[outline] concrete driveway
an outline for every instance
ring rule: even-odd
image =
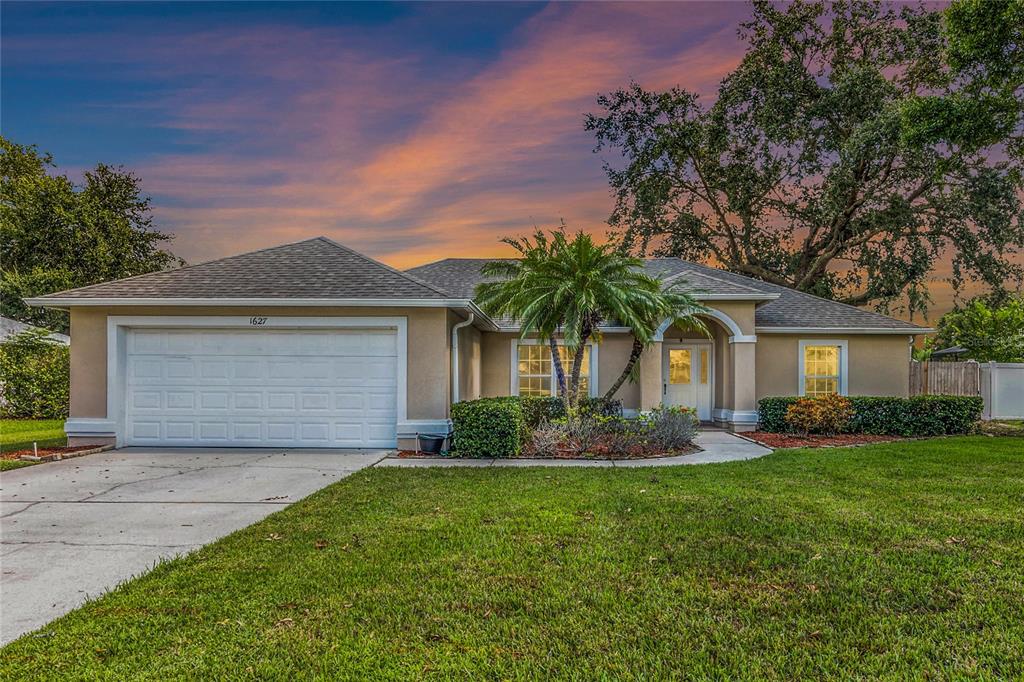
[[[185,553],[253,523],[323,487],[384,458],[385,451],[319,450],[129,448],[9,471],[0,475],[0,643],[6,643],[43,625],[122,582],[151,568],[156,561]]]

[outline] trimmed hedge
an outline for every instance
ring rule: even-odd
[[[524,442],[529,432],[521,402],[518,397],[498,397],[459,402],[452,405],[453,438],[454,448],[460,457],[513,457],[520,454]]]
[[[908,398],[892,397],[854,396],[849,398],[854,412],[846,430],[850,433],[861,433],[910,437],[970,433],[980,419],[983,409],[983,399],[978,396],[923,395]],[[793,432],[785,420],[786,410],[800,397],[768,397],[759,401],[759,428],[765,431],[781,433]]]

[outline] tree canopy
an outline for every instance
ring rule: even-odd
[[[931,348],[963,347],[965,357],[982,362],[1024,362],[1024,297],[1012,296],[1004,299],[999,303],[994,303],[981,298],[976,298],[963,307],[944,314],[938,323],[936,336]]]
[[[27,307],[22,298],[150,272],[182,264],[181,260],[161,246],[173,237],[153,228],[150,199],[143,196],[139,178],[129,172],[103,164],[85,173],[83,183],[76,185],[64,175],[55,174],[53,158],[31,146],[18,145],[0,136],[0,249],[3,255],[3,272],[0,278],[0,309],[4,316],[57,331],[68,331],[67,313]]]
[[[624,161],[605,165],[617,201],[610,222],[633,251],[713,262],[735,272],[851,304],[924,311],[929,303],[927,287],[940,261],[950,260],[953,286],[975,279],[996,292],[1024,279],[1022,193],[1024,57],[1021,53],[1024,0],[960,0],[944,11],[853,0],[776,5],[757,0],[752,19],[740,26],[748,50],[739,66],[722,81],[713,104],[703,104],[696,93],[680,88],[655,93],[636,84],[599,98],[602,114],[587,116],[586,127],[595,134],[599,149],[615,150]]]

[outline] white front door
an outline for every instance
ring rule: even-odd
[[[396,442],[396,370],[397,362],[396,333],[392,330],[364,329],[133,329],[127,336],[125,401],[126,445],[290,447],[394,447]]]
[[[694,343],[690,344],[664,344],[662,368],[663,372],[663,404],[696,408],[699,420],[710,421],[712,416],[713,346],[708,343]]]

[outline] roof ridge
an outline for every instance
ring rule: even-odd
[[[446,298],[450,298],[454,297],[450,293],[415,276],[397,269],[359,252],[336,241],[325,236],[321,236],[314,239],[321,240],[341,250],[356,256],[368,262],[379,266],[412,282],[429,289]]]
[[[699,272],[699,276],[704,277],[733,286],[740,287],[755,293],[766,293],[751,286],[730,281],[717,276]],[[667,282],[677,278],[685,276],[686,272],[678,272],[662,281]],[[706,266],[681,259],[677,259],[683,262],[692,265],[697,265],[707,269],[718,270]]]
[[[73,291],[82,291],[117,282],[122,282],[159,274],[185,271],[201,266],[209,265],[236,258],[275,250],[312,241],[320,238],[310,238],[288,243],[265,247],[261,249],[221,257],[197,263],[187,264],[178,267],[165,270],[157,270],[117,279],[104,281],[51,293],[40,296],[38,298],[58,297],[62,294]]]
[[[867,314],[889,320],[894,320],[906,325],[923,328],[921,325],[896,318],[871,310],[866,309],[843,302],[819,296],[790,287],[748,277],[744,275],[698,263],[693,263],[690,261],[685,261],[704,269],[725,273],[760,283],[772,288],[781,289],[791,294],[813,299],[835,305],[843,306],[849,309],[857,311],[858,313]]]

